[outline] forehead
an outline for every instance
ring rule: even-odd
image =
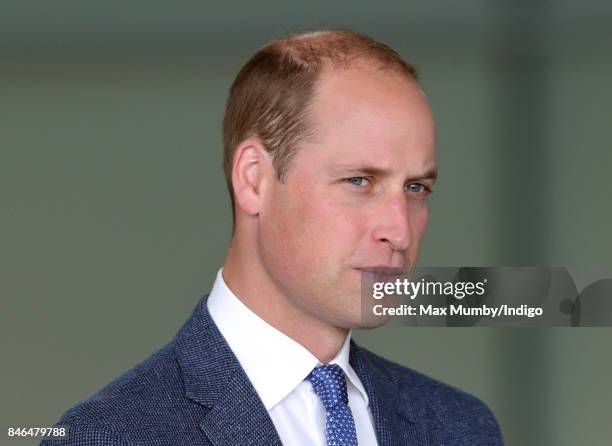
[[[362,65],[345,69],[328,70],[321,76],[310,106],[310,112],[315,135],[314,144],[309,144],[308,152],[320,162],[331,161],[340,158],[368,163],[375,163],[384,167],[391,167],[400,163],[404,169],[409,166],[422,167],[435,167],[435,135],[433,118],[428,101],[417,83],[401,74]]]

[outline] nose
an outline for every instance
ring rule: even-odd
[[[394,251],[407,251],[412,241],[412,232],[410,222],[408,206],[406,201],[405,194],[400,196],[395,196],[390,198],[383,203],[374,219],[376,223],[372,235],[377,242],[388,243]]]

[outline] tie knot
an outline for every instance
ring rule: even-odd
[[[335,364],[330,364],[314,368],[307,378],[311,383],[314,389],[327,411],[329,411],[341,402],[346,405],[348,404],[347,387],[344,373],[340,367]]]

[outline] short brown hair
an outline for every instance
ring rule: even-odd
[[[232,213],[235,223],[234,197],[231,177],[233,158],[237,146],[248,137],[257,137],[271,155],[278,179],[283,182],[286,176],[288,167],[300,143],[312,135],[313,130],[308,117],[308,106],[318,80],[324,68],[348,67],[356,59],[378,62],[381,69],[394,70],[416,81],[417,75],[416,68],[404,60],[391,48],[365,35],[344,29],[336,29],[292,35],[269,43],[259,49],[241,69],[231,87],[226,107],[223,123],[224,158],[223,165],[232,205]]]

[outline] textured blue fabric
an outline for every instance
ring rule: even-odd
[[[358,446],[357,437],[355,425],[352,413],[348,404],[347,385],[343,370],[337,364],[318,366],[310,373],[306,379],[310,381],[315,391],[326,410],[326,438],[327,446]]]
[[[122,446],[126,445],[149,446],[201,445],[230,446],[256,445],[279,446],[281,441],[267,412],[246,374],[211,318],[203,297],[188,321],[169,344],[86,400],[69,409],[58,423],[68,427],[68,438],[42,441],[44,446]],[[497,446],[503,443],[494,417],[487,407],[474,397],[376,355],[351,342],[349,361],[363,384],[369,399],[376,435],[380,446],[408,445],[413,446],[473,446],[478,445]]]

